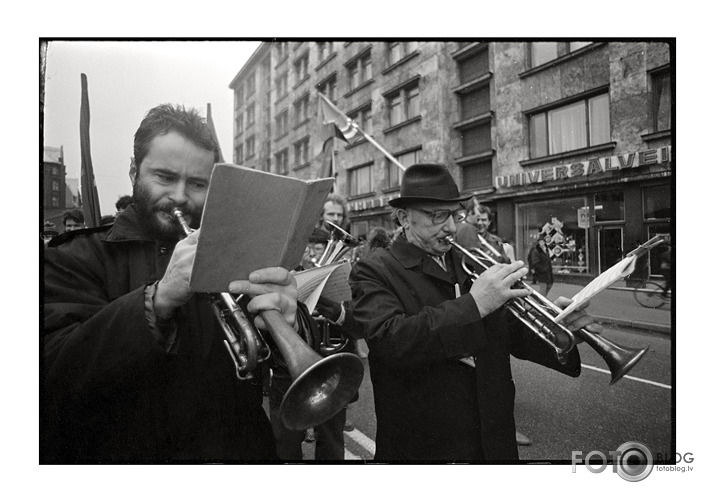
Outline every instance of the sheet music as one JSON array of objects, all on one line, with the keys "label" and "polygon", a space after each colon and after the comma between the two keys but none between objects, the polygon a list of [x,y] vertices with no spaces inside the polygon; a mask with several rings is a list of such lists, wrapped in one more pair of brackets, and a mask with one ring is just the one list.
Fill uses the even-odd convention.
[{"label": "sheet music", "polygon": [[350,263],[346,261],[343,261],[332,264],[296,272],[292,273],[297,280],[298,296],[298,301],[303,302],[311,312],[315,309],[318,299],[322,295],[336,302],[347,301],[351,299],[351,291],[349,286],[348,279],[351,269]]},{"label": "sheet music", "polygon": [[626,257],[604,272],[592,281],[572,298],[574,302],[569,305],[559,315],[555,317],[555,321],[559,322],[567,315],[580,307],[590,299],[615,282],[622,279],[634,272],[637,256],[632,255]]}]

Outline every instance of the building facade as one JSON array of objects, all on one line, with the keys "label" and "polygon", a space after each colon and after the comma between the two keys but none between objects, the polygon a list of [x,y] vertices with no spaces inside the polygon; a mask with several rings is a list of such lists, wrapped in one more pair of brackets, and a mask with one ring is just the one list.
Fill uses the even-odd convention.
[{"label": "building facade", "polygon": [[[325,151],[319,135],[318,92],[326,96],[405,167],[417,162],[442,162],[448,164],[463,194],[473,194],[494,212],[494,233],[514,243],[517,257],[524,259],[536,238],[547,239],[557,280],[585,282],[609,267],[638,244],[657,233],[670,235],[672,222],[673,152],[671,145],[671,57],[674,41],[534,41],[297,41],[262,43],[230,84],[235,96],[233,163],[304,179],[335,175],[337,191],[349,200],[352,235],[361,236],[377,225],[392,229],[390,199],[398,195],[402,171],[371,143],[360,137],[347,144],[336,139]],[[659,250],[640,263],[639,276],[660,274]]]}]

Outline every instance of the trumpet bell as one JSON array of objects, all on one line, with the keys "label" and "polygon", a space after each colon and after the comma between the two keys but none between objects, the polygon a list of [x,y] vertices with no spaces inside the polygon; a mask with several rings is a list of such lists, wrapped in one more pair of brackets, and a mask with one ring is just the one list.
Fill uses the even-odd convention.
[{"label": "trumpet bell", "polygon": [[280,415],[285,426],[292,430],[303,430],[326,421],[335,415],[351,401],[357,392],[362,381],[364,372],[363,362],[355,355],[350,353],[340,353],[317,360],[297,377],[291,385],[285,395],[280,407]]}]

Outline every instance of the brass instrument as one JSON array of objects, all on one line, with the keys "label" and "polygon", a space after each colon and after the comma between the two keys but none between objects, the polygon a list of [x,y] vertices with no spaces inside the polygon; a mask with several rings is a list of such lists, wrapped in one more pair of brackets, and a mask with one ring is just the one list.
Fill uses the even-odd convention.
[{"label": "brass instrument", "polygon": [[[575,345],[574,334],[554,319],[562,310],[521,280],[518,280],[513,287],[529,290],[529,296],[512,300],[504,304],[508,311],[553,349],[559,361],[564,362],[568,353]],[[630,371],[646,353],[649,348],[638,349],[622,347],[582,327],[577,333],[579,337],[596,351],[605,361],[611,373],[611,384],[615,383]],[[457,243],[451,235],[444,239],[454,246],[462,255],[462,268],[475,279],[488,268],[500,262],[488,253],[480,249],[469,250]],[[482,270],[478,273],[467,264],[467,260],[471,263],[471,267],[478,267]],[[501,257],[493,248],[487,245],[491,252]]]},{"label": "brass instrument", "polygon": [[[333,264],[342,258],[352,247],[356,246],[358,242],[353,236],[343,229],[332,222],[326,221],[325,223],[332,227],[329,241],[320,259],[314,262],[317,267]],[[331,330],[330,322],[324,316],[319,316],[315,318],[321,333],[321,339],[319,349],[319,353],[325,356],[331,355],[339,352],[343,350],[349,342],[347,338],[341,334],[337,334]]]},{"label": "brass instrument", "polygon": [[321,257],[316,263],[317,266],[322,266],[331,264],[342,258],[350,249],[358,244],[358,240],[346,231],[332,222],[326,221],[325,223],[332,227],[331,236],[325,249]]},{"label": "brass instrument", "polygon": [[[280,407],[280,415],[286,427],[295,430],[303,430],[322,423],[334,416],[352,400],[362,381],[364,368],[359,358],[353,354],[343,353],[322,358],[288,325],[278,311],[270,310],[259,313],[272,337],[272,341],[287,367],[293,381],[285,395]],[[267,359],[271,353],[266,342],[239,305],[240,298],[224,292],[210,294],[213,311],[224,333],[224,343],[236,367],[238,379],[250,379],[256,366]],[[173,208],[172,213],[187,236],[193,232],[178,208]]]}]

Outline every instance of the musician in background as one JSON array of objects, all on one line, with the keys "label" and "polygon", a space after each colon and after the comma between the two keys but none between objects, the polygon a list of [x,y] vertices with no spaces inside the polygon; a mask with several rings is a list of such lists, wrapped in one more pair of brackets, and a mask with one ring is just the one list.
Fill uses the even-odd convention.
[{"label": "musician in background", "polygon": [[350,223],[348,215],[348,207],[346,199],[338,193],[331,193],[325,201],[318,226],[331,233],[333,232],[333,228],[325,222],[330,222],[340,227],[344,230],[348,232],[350,231]]},{"label": "musician in background", "polygon": [[[580,359],[577,348],[571,351],[565,364],[559,363],[550,348],[517,321],[507,316],[504,303],[529,294],[528,290],[510,288],[529,271],[522,262],[493,265],[472,282],[461,266],[461,258],[445,239],[456,233],[456,224],[464,218],[463,200],[447,166],[440,164],[416,164],[405,170],[399,197],[391,200],[401,231],[389,249],[378,249],[354,265],[350,279],[353,296],[353,319],[367,339],[377,422],[375,461],[501,461],[518,459],[513,411],[515,391],[510,368],[510,355],[531,360],[572,376],[580,374]],[[564,321],[570,330],[587,327],[597,333],[602,328],[582,310],[577,310]],[[559,299],[562,306],[570,302],[566,299]]]},{"label": "musician in background", "polygon": [[[270,423],[262,407],[262,389],[259,382],[237,380],[233,361],[223,345],[221,329],[213,314],[208,296],[190,293],[189,282],[199,231],[186,237],[170,211],[177,206],[193,228],[199,226],[213,164],[218,161],[218,149],[205,120],[195,110],[166,104],[150,109],[136,132],[129,174],[133,187],[134,203],[118,215],[112,228],[87,229],[56,238],[45,253],[41,426],[41,461],[47,463],[264,461],[277,459]],[[253,272],[248,279],[229,283],[230,293],[251,295],[248,312],[277,309],[291,326],[296,320],[296,283],[288,271],[281,268],[268,268]],[[266,326],[257,318],[258,329]]]},{"label": "musician in background", "polygon": [[486,240],[488,244],[498,251],[502,256],[505,255],[502,239],[488,231],[492,222],[492,214],[490,208],[479,204],[476,197],[471,197],[468,201],[466,206],[467,212],[466,218],[461,222],[457,224],[455,238],[459,244],[468,249],[484,249],[485,247],[479,238],[479,235]]},{"label": "musician in background", "polygon": [[[302,441],[316,442],[314,460],[319,461],[337,461],[344,460],[344,442],[343,431],[346,423],[347,407],[327,421],[313,427],[314,437],[308,432],[290,430],[284,426],[280,417],[280,406],[284,396],[292,382],[288,369],[280,358],[274,358],[273,370],[269,392],[269,405],[271,422],[279,458],[286,461],[303,460]],[[305,331],[308,336],[307,341],[316,352],[322,353],[321,343],[324,329],[330,330],[337,336],[344,334],[347,339],[351,321],[351,314],[341,305],[321,296],[316,307],[316,313],[303,313],[301,320],[309,319],[309,330]],[[302,259],[300,269],[313,269],[321,257],[329,241],[329,233],[321,228],[315,227]],[[299,304],[299,310],[306,308],[303,304]],[[358,399],[357,393],[351,403]]]}]

